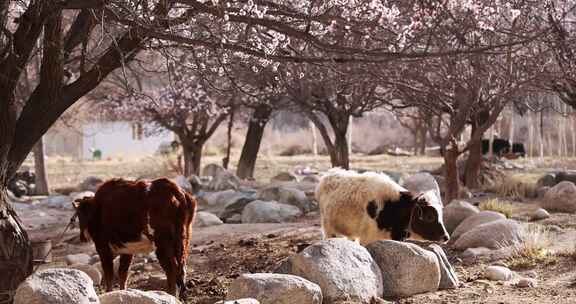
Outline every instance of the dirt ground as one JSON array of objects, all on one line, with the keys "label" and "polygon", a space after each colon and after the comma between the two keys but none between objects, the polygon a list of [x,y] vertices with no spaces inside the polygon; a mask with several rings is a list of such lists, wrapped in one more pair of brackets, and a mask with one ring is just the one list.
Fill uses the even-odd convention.
[{"label": "dirt ground", "polygon": [[[211,304],[225,297],[227,288],[231,281],[239,275],[248,272],[271,272],[286,258],[321,238],[318,214],[312,214],[293,223],[271,224],[232,224],[194,229],[189,262],[188,282],[189,292],[185,303],[196,304]],[[465,263],[460,257],[460,253],[445,248],[449,258],[456,270],[461,281],[459,289],[423,294],[404,299],[388,299],[401,304],[450,303],[548,303],[553,304],[576,303],[576,222],[576,215],[553,213],[551,218],[538,222],[543,225],[558,227],[552,247],[557,254],[543,262],[517,270],[520,274],[538,279],[538,286],[533,288],[520,288],[511,283],[501,283],[489,281],[483,278],[483,267],[507,261]],[[71,211],[65,211],[53,209],[46,210],[20,213],[26,227],[35,227],[29,231],[33,239],[51,239],[55,245],[53,263],[40,267],[49,267],[63,264],[63,257],[68,254],[84,252],[94,254],[94,247],[90,244],[79,244],[78,239],[78,229],[69,230],[60,241],[58,237],[71,215]],[[353,167],[402,170],[406,172],[435,168],[442,161],[437,158],[409,159],[398,157],[365,157],[358,161],[353,161]],[[147,257],[139,257],[133,266],[129,283],[130,287],[148,290],[164,289],[165,276],[154,263],[144,263]],[[327,166],[326,160],[294,157],[259,163],[260,179],[265,180],[275,173],[299,165],[310,163],[321,169]],[[60,184],[69,184],[84,176],[101,173],[102,167],[109,168],[109,175],[123,176],[135,174],[137,165],[126,163],[122,166],[126,173],[120,175],[118,165],[93,163],[88,168],[80,169],[61,165],[62,170],[57,172],[63,176],[70,170],[83,171],[73,180],[59,179]],[[525,161],[515,162],[527,168],[509,173],[537,176],[543,172],[557,168],[575,168],[576,160],[555,161],[551,158],[541,162]],[[513,218],[527,222],[530,213],[538,207],[538,201],[512,201],[515,207]]]}]

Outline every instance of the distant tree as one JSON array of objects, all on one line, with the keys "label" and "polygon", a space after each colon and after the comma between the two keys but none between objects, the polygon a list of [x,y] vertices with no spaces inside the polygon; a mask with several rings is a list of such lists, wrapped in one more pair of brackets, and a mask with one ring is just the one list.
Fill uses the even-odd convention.
[{"label": "distant tree", "polygon": [[189,176],[193,174],[198,175],[200,171],[202,153],[204,145],[220,125],[228,116],[233,106],[234,94],[227,94],[225,90],[219,90],[200,76],[198,71],[193,70],[190,66],[190,61],[183,55],[178,61],[172,64],[168,74],[170,79],[169,84],[163,88],[156,88],[150,91],[134,92],[130,95],[119,95],[111,97],[112,101],[101,104],[111,116],[136,122],[147,123],[153,128],[145,131],[150,132],[158,132],[164,130],[172,131],[178,138],[183,151],[184,165],[184,175]]}]

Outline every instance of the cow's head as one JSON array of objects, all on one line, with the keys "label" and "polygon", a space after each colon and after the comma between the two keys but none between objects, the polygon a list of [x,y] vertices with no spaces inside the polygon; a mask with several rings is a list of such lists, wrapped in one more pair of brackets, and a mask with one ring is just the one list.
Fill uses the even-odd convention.
[{"label": "cow's head", "polygon": [[434,241],[446,242],[450,239],[443,222],[443,207],[441,202],[434,191],[428,191],[413,198],[414,202],[414,206],[412,211],[409,230],[411,239],[418,239]]},{"label": "cow's head", "polygon": [[95,203],[94,197],[82,197],[84,198],[77,199],[72,203],[76,211],[76,214],[78,218],[80,231],[80,242],[87,242],[91,240],[91,236],[88,230],[88,224],[93,215],[94,211],[94,201]]}]

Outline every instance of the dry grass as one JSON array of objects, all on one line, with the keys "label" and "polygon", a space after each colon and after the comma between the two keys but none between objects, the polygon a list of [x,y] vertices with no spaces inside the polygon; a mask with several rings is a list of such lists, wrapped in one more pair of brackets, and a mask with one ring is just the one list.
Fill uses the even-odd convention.
[{"label": "dry grass", "polygon": [[522,230],[521,240],[512,245],[513,251],[512,255],[506,262],[507,266],[512,269],[528,269],[533,268],[539,265],[548,265],[556,262],[556,258],[551,252],[550,248],[554,242],[553,237],[549,230],[545,226],[534,224],[530,224]]},{"label": "dry grass", "polygon": [[520,175],[509,175],[504,177],[500,180],[496,182],[493,186],[487,188],[486,190],[498,194],[499,196],[508,197],[515,199],[532,198],[536,196],[536,183],[532,175]]},{"label": "dry grass", "polygon": [[480,203],[479,208],[480,210],[489,211],[493,211],[498,212],[504,214],[507,218],[511,217],[515,209],[515,207],[510,203],[501,200],[497,198],[493,198]]}]

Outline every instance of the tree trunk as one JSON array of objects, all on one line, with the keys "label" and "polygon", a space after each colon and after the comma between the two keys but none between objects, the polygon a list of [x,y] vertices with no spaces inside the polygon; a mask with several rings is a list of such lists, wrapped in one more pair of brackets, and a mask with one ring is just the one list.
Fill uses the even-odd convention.
[{"label": "tree trunk", "polygon": [[202,152],[203,148],[203,144],[184,144],[184,142],[181,138],[182,143],[184,163],[184,176],[188,177],[192,175],[199,175],[200,171]]},{"label": "tree trunk", "polygon": [[35,178],[35,195],[48,195],[49,193],[48,181],[47,180],[45,164],[45,159],[43,137],[36,143],[33,152],[34,156]]},{"label": "tree trunk", "polygon": [[349,169],[349,151],[348,144],[346,136],[346,133],[338,133],[338,131],[335,135],[335,140],[333,148],[329,150],[332,167],[340,167],[344,169]]},{"label": "tree trunk", "polygon": [[228,170],[231,153],[232,139],[232,133],[234,118],[234,111],[233,109],[230,113],[229,121],[227,129],[227,142],[226,155],[224,159],[223,160],[223,167]]},{"label": "tree trunk", "polygon": [[479,178],[481,167],[483,161],[482,154],[482,140],[480,139],[472,142],[469,148],[469,153],[468,158],[466,162],[464,177],[464,184],[470,189],[476,189],[480,186],[480,182]]},{"label": "tree trunk", "polygon": [[20,220],[8,202],[6,191],[6,182],[0,183],[0,279],[0,303],[11,303],[11,297],[17,286],[33,271],[32,256],[32,251],[29,238]]},{"label": "tree trunk", "polygon": [[245,140],[239,161],[237,171],[237,177],[244,179],[249,179],[253,178],[257,158],[266,125],[269,120],[272,113],[272,108],[268,105],[262,104],[255,109],[250,120]]},{"label": "tree trunk", "polygon": [[444,202],[447,204],[458,197],[459,189],[459,176],[457,164],[458,154],[459,156],[457,143],[452,143],[446,150],[444,154],[445,170],[445,198]]}]

